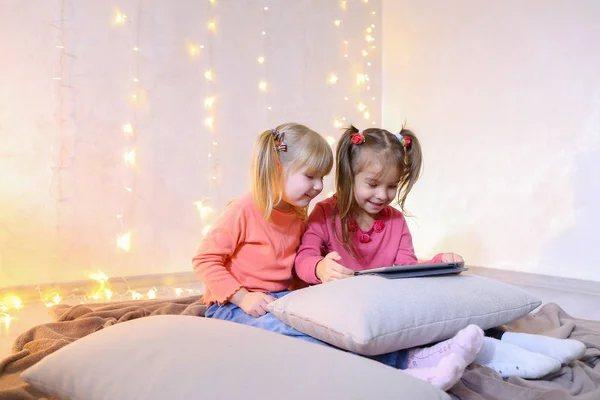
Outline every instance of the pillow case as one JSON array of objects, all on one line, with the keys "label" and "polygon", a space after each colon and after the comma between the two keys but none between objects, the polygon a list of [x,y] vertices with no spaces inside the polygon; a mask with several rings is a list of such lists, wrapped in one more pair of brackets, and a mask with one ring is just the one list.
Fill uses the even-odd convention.
[{"label": "pillow case", "polygon": [[446,393],[423,381],[372,360],[338,350],[260,329],[231,322],[191,316],[160,315],[141,318],[109,327],[74,342],[46,357],[23,373],[21,378],[41,391],[64,400],[90,400],[239,399],[267,399],[271,398],[302,399],[316,398],[339,399],[401,399],[450,400]]},{"label": "pillow case", "polygon": [[447,339],[469,324],[475,324],[484,329],[499,326],[517,319],[529,313],[541,304],[540,300],[521,289],[505,283],[476,276],[462,275],[400,279],[388,279],[377,276],[359,276],[318,285],[295,291],[269,304],[269,311],[285,323],[304,333],[345,350],[364,355],[376,355],[423,345]]}]

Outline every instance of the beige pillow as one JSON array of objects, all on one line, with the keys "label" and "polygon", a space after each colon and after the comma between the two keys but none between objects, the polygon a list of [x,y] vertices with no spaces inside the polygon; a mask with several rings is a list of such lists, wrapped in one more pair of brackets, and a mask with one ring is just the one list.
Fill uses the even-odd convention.
[{"label": "beige pillow", "polygon": [[67,400],[96,400],[235,399],[363,399],[400,399],[449,400],[450,396],[431,385],[390,367],[360,356],[260,329],[231,322],[191,316],[162,315],[146,317],[112,326],[76,341],[48,356],[22,374],[21,378],[43,392]]},{"label": "beige pillow", "polygon": [[452,276],[399,279],[388,279],[376,276],[360,276],[318,285],[292,292],[269,305],[270,311],[282,321],[304,333],[343,349],[363,355],[376,355],[427,344],[449,338],[469,324],[475,324],[485,329],[502,325],[526,315],[542,303],[539,299],[512,285],[476,276],[459,275]]}]

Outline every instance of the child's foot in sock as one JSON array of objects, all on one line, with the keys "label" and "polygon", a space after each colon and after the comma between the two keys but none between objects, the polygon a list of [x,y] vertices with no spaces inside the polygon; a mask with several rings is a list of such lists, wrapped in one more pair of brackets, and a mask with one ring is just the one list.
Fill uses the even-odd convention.
[{"label": "child's foot in sock", "polygon": [[476,363],[490,368],[494,370],[504,378],[514,376],[529,379],[538,379],[550,373],[558,371],[561,367],[560,361],[544,355],[532,352],[506,342],[491,338],[485,336],[483,346],[475,360]]},{"label": "child's foot in sock", "polygon": [[586,350],[585,344],[576,340],[568,339],[559,339],[541,335],[521,333],[507,332],[502,335],[501,341],[515,345],[529,351],[545,355],[556,359],[562,363],[566,364],[574,360],[580,359],[584,354]]},{"label": "child's foot in sock", "polygon": [[466,362],[459,354],[451,353],[441,360],[437,366],[426,367],[422,368],[410,368],[403,371],[422,380],[426,381],[443,390],[446,391],[453,387],[461,378],[467,366]]},{"label": "child's foot in sock", "polygon": [[483,344],[484,335],[482,329],[475,325],[470,325],[460,331],[452,338],[427,348],[416,348],[409,350],[408,357],[408,364],[410,368],[419,368],[436,366],[444,358],[450,354],[457,354],[461,356],[468,365],[474,361]]}]

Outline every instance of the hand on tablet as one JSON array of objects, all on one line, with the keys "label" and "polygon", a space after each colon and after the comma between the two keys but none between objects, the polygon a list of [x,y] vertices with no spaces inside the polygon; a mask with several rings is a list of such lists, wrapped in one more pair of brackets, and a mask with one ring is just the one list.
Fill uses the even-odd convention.
[{"label": "hand on tablet", "polygon": [[459,255],[454,253],[443,253],[441,258],[441,262],[462,262],[464,261],[462,256]]},{"label": "hand on tablet", "polygon": [[354,271],[350,269],[346,268],[337,262],[337,261],[341,260],[341,256],[335,251],[327,254],[322,260],[317,263],[316,270],[315,272],[318,279],[323,283],[334,280],[343,279],[354,276]]}]

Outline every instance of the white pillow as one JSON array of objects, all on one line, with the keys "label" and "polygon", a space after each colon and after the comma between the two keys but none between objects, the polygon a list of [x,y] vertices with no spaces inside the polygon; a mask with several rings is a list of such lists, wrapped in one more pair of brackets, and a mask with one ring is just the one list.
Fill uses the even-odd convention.
[{"label": "white pillow", "polygon": [[388,279],[376,276],[359,276],[318,285],[292,292],[269,305],[269,310],[282,321],[304,333],[343,349],[363,355],[376,355],[427,344],[450,338],[468,324],[475,324],[485,329],[502,325],[526,315],[542,303],[539,299],[512,285],[476,276],[459,275],[452,276],[399,279]]},{"label": "white pillow", "polygon": [[428,383],[372,360],[331,348],[236,323],[191,316],[162,315],[146,317],[114,325],[72,343],[45,358],[22,374],[21,378],[39,390],[63,400],[85,400],[246,399],[307,399],[312,398],[335,399],[425,399],[449,400],[449,396]]}]

